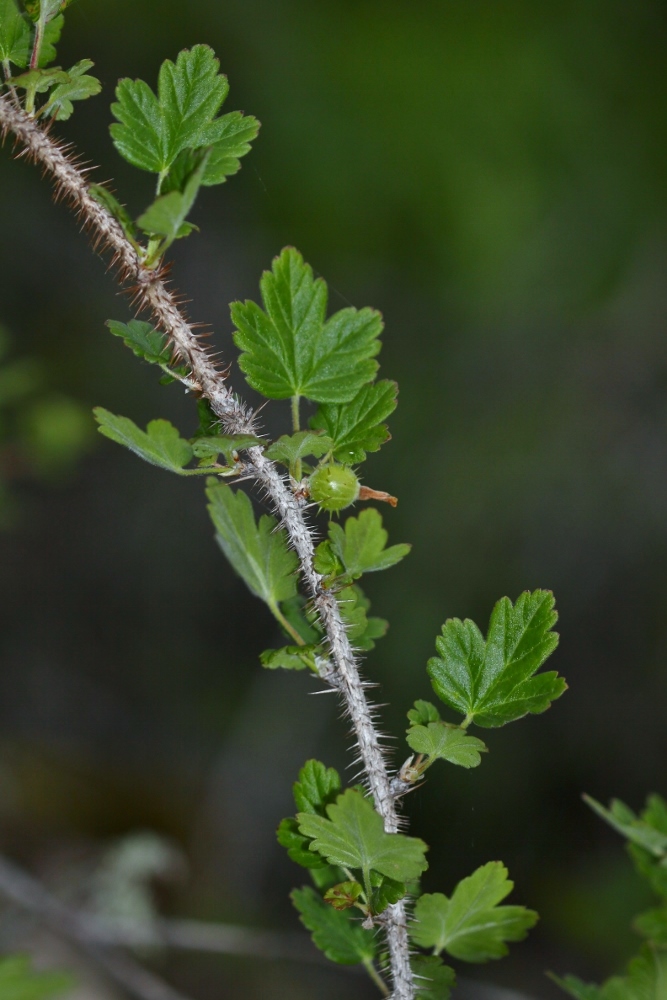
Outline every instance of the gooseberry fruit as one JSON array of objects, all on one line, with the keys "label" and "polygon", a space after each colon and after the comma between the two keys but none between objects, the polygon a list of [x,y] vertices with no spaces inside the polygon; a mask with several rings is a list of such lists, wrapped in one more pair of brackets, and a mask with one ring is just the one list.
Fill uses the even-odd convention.
[{"label": "gooseberry fruit", "polygon": [[324,510],[333,512],[343,510],[355,502],[359,495],[360,486],[359,481],[353,470],[349,467],[337,464],[320,466],[310,477],[309,482],[310,497]]}]

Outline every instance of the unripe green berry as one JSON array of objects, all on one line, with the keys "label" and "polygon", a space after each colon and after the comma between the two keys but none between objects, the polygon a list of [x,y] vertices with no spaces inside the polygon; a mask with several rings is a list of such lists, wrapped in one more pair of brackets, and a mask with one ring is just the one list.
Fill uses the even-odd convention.
[{"label": "unripe green berry", "polygon": [[351,468],[341,465],[333,464],[319,467],[310,477],[309,482],[310,497],[325,511],[339,511],[351,505],[358,498],[360,486],[359,481]]}]

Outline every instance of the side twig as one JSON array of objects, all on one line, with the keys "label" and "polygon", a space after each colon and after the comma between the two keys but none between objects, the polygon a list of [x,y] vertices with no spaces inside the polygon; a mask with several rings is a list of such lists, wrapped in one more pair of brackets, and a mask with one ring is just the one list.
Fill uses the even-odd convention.
[{"label": "side twig", "polygon": [[[22,147],[21,153],[39,164],[55,181],[57,197],[65,197],[82,219],[83,224],[93,235],[95,244],[109,249],[122,282],[131,284],[137,306],[150,312],[159,328],[167,334],[177,357],[189,366],[194,390],[206,399],[228,433],[256,433],[254,413],[226,386],[226,374],[212,359],[180,309],[177,299],[165,283],[164,272],[145,268],[117,222],[90,193],[86,173],[68,148],[52,138],[48,131],[4,96],[0,96],[0,130],[3,135],[12,134]],[[249,451],[249,471],[263,488],[279,516],[298,555],[303,578],[327,634],[333,671],[320,673],[323,680],[340,691],[356,737],[366,780],[387,832],[398,832],[399,818],[396,806],[396,787],[392,785],[358,667],[335,596],[322,585],[322,578],[313,567],[314,535],[304,516],[303,502],[296,498],[275,465],[265,457],[261,448],[255,447]],[[401,901],[386,910],[385,925],[389,950],[394,1000],[414,1000],[415,991],[410,966],[405,906]]]}]

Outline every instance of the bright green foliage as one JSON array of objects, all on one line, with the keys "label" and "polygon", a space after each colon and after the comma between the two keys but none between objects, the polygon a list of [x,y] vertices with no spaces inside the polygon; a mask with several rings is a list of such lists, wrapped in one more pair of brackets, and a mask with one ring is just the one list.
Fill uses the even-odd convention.
[{"label": "bright green foliage", "polygon": [[439,722],[431,722],[426,726],[420,725],[412,726],[407,732],[407,741],[409,745],[415,752],[426,755],[432,759],[443,759],[466,768],[470,768],[478,766],[481,760],[480,754],[488,749],[482,741],[466,734],[464,730]]},{"label": "bright green foliage", "polygon": [[180,474],[187,474],[184,467],[192,460],[193,452],[189,443],[180,437],[178,430],[168,421],[161,419],[150,421],[145,433],[129,418],[114,415],[101,407],[96,407],[93,412],[99,426],[100,433],[114,441],[127,447],[146,461],[161,468]]},{"label": "bright green foliage", "polygon": [[323,894],[324,901],[337,910],[343,910],[351,908],[356,902],[363,892],[363,888],[360,883],[353,881],[347,881],[337,884],[327,889]]},{"label": "bright green foliage", "polygon": [[29,957],[24,955],[13,955],[0,957],[0,997],[4,1000],[45,1000],[71,988],[73,984],[71,977],[65,974],[54,972],[41,972],[37,973],[32,971]]},{"label": "bright green foliage", "polygon": [[370,904],[370,908],[374,914],[381,914],[390,905],[397,902],[405,896],[407,891],[405,883],[385,876],[380,876],[376,873],[372,873],[371,878],[371,884],[373,888]]},{"label": "bright green foliage", "polygon": [[396,408],[398,387],[394,381],[384,380],[362,387],[351,402],[341,405],[334,403],[324,403],[310,421],[311,428],[323,430],[334,442],[334,455],[337,460],[349,464],[355,464],[365,460],[367,452],[375,452],[390,438],[387,426],[383,422]]},{"label": "bright green foliage", "polygon": [[220,183],[229,174],[238,170],[238,158],[248,152],[250,139],[255,137],[258,127],[255,119],[245,119],[238,113],[216,117],[229,90],[226,78],[219,73],[219,63],[210,47],[196,44],[192,49],[180,52],[175,63],[166,59],[159,72],[157,97],[144,81],[121,80],[116,91],[117,102],[111,109],[119,124],[111,125],[110,130],[115,146],[122,156],[136,167],[159,174],[163,179],[182,151],[211,147],[211,154],[200,182],[205,185]]},{"label": "bright green foliage", "polygon": [[332,521],[329,525],[329,540],[321,543],[316,550],[315,565],[317,570],[327,575],[331,574],[331,567],[340,567],[335,575],[343,575],[350,581],[358,579],[365,573],[383,570],[395,565],[410,552],[411,546],[407,544],[399,544],[386,548],[388,533],[383,527],[381,514],[375,508],[368,508],[360,513],[359,517],[348,517],[343,527]]},{"label": "bright green foliage", "polygon": [[327,806],[334,803],[341,791],[341,783],[339,773],[333,768],[328,768],[319,761],[312,759],[307,761],[299,773],[298,781],[293,784],[293,792],[296,808],[301,812],[324,816]]},{"label": "bright green foliage", "polygon": [[285,533],[278,529],[275,518],[263,514],[256,523],[251,501],[243,491],[234,492],[230,487],[210,480],[206,491],[209,501],[208,509],[217,532],[217,540],[230,563],[254,594],[266,602],[270,608],[275,609],[281,601],[289,599],[296,594],[296,574],[298,559],[295,553],[288,548]]},{"label": "bright green foliage", "polygon": [[87,70],[93,67],[94,63],[90,60],[84,59],[72,67],[63,75],[65,79],[59,81],[50,94],[46,105],[41,109],[40,114],[51,116],[57,120],[66,120],[70,118],[73,112],[73,101],[83,100],[98,94],[102,88],[101,82],[96,78],[87,74]]},{"label": "bright green foliage", "polygon": [[282,820],[277,829],[277,839],[280,845],[286,849],[291,860],[303,867],[311,870],[329,868],[326,862],[321,856],[310,850],[311,839],[300,833],[297,821],[293,816]]},{"label": "bright green foliage", "polygon": [[[60,39],[64,25],[64,18],[62,14],[55,16],[51,13],[47,19],[44,28],[43,39],[40,51],[40,55],[38,63],[39,67],[43,67],[47,66],[55,60],[57,56],[56,46]],[[62,4],[60,9],[62,9],[68,4]],[[53,10],[57,9],[55,4],[53,4]]]},{"label": "bright green foliage", "polygon": [[451,995],[451,989],[455,986],[456,978],[454,970],[444,965],[441,958],[435,956],[415,955],[411,960],[411,965],[417,989],[416,994],[418,1000],[448,1000]]},{"label": "bright green foliage", "polygon": [[231,464],[236,460],[238,451],[246,449],[263,444],[262,440],[251,435],[238,434],[234,435],[218,435],[211,437],[200,437],[193,439],[192,444],[193,451],[196,457],[208,464],[214,461],[220,453],[224,454],[227,461]]},{"label": "bright green foliage", "polygon": [[317,947],[333,962],[349,965],[372,962],[376,952],[376,936],[374,931],[364,929],[361,925],[360,921],[347,912],[338,911],[325,903],[320,895],[309,886],[292,892],[291,898],[301,917],[302,922],[306,928],[312,932],[312,938]]},{"label": "bright green foliage", "polygon": [[295,464],[298,460],[309,456],[320,457],[327,454],[332,449],[333,443],[327,436],[309,431],[301,431],[289,436],[284,434],[265,451],[266,456],[273,461],[277,461],[289,466]]},{"label": "bright green foliage", "polygon": [[437,708],[432,703],[419,699],[414,702],[414,708],[408,711],[407,716],[412,726],[427,725],[432,722],[440,722],[440,715]]},{"label": "bright green foliage", "polygon": [[554,976],[550,977],[576,1000],[667,1000],[667,954],[658,952],[646,946],[642,950],[639,956],[629,963],[626,976],[615,976],[608,980],[601,986],[585,983],[573,975],[561,979]]},{"label": "bright green foliage", "polygon": [[435,692],[446,704],[464,714],[468,720],[484,727],[500,726],[530,713],[541,713],[566,690],[566,682],[553,671],[533,676],[557,646],[559,636],[551,630],[557,619],[553,595],[547,591],[537,590],[532,593],[524,592],[513,606],[508,598],[500,599],[492,613],[486,642],[477,626],[470,620],[449,619],[443,627],[441,636],[436,639],[436,647],[441,657],[429,659],[428,670]]},{"label": "bright green foliage", "polygon": [[649,819],[646,814],[639,818],[628,806],[618,800],[612,800],[609,811],[589,796],[583,797],[591,808],[609,824],[632,843],[642,848],[658,859],[667,859],[667,808],[663,800],[658,796],[652,796],[649,802]]},{"label": "bright green foliage", "polygon": [[278,669],[301,670],[308,668],[313,668],[314,664],[313,656],[318,649],[317,645],[290,645],[277,649],[267,649],[260,654],[260,662],[265,668],[273,670]]},{"label": "bright green foliage", "polygon": [[11,63],[21,68],[27,66],[30,55],[31,40],[32,32],[27,19],[23,16],[14,0],[0,0],[0,62]]},{"label": "bright green foliage", "polygon": [[348,789],[326,808],[327,818],[309,813],[300,812],[297,816],[300,832],[314,840],[310,848],[320,853],[331,864],[362,871],[364,884],[368,885],[371,871],[376,871],[396,880],[403,881],[417,878],[427,867],[425,856],[426,844],[417,838],[385,833],[382,820],[369,801],[359,791]]},{"label": "bright green foliage", "polygon": [[233,303],[231,313],[236,329],[234,339],[241,352],[239,364],[251,386],[269,398],[278,399],[302,396],[317,402],[346,403],[353,399],[363,385],[374,378],[378,365],[373,359],[380,349],[378,337],[382,329],[381,315],[370,309],[344,308],[326,320],[327,286],[321,278],[314,279],[312,269],[295,249],[287,248],[274,260],[272,271],[263,273],[260,285],[264,310],[251,301]]},{"label": "bright green foliage", "polygon": [[353,470],[346,466],[333,464],[320,466],[309,478],[308,485],[311,499],[318,504],[321,510],[332,512],[337,512],[346,508],[356,501],[359,495],[360,484]]},{"label": "bright green foliage", "polygon": [[384,619],[373,617],[367,617],[367,612],[370,607],[370,602],[364,595],[359,587],[355,586],[346,587],[337,594],[337,598],[341,611],[341,616],[346,624],[349,638],[358,649],[369,650],[374,648],[375,640],[384,636],[388,628],[388,623]]},{"label": "bright green foliage", "polygon": [[168,365],[171,361],[171,351],[167,344],[166,335],[158,331],[149,323],[133,319],[127,324],[111,320],[107,321],[106,325],[112,334],[123,339],[124,343],[137,356],[147,361],[160,365]]},{"label": "bright green foliage", "polygon": [[202,184],[211,150],[205,150],[198,158],[198,162],[185,181],[182,190],[172,190],[158,198],[137,220],[137,225],[145,232],[153,236],[163,236],[166,242],[159,248],[162,253],[173,240],[189,235],[194,227],[185,221],[196,199],[199,189]]},{"label": "bright green foliage", "polygon": [[490,862],[459,883],[450,899],[440,893],[422,895],[415,905],[415,923],[411,930],[412,939],[422,947],[434,949],[438,954],[445,949],[452,957],[471,962],[484,962],[507,954],[506,941],[521,941],[539,917],[535,912],[520,906],[501,906],[497,905],[512,891],[513,884],[507,877],[507,869],[499,862]]}]

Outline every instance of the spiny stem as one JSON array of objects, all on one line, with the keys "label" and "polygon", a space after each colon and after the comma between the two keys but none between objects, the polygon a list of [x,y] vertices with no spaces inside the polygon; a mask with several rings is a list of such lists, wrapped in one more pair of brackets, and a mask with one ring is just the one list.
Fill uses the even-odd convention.
[{"label": "spiny stem", "polygon": [[[224,376],[210,357],[180,310],[177,300],[164,283],[158,271],[146,269],[133,246],[114,217],[90,193],[85,174],[40,125],[12,103],[7,96],[0,95],[0,129],[4,134],[11,133],[24,145],[27,153],[53,177],[59,191],[64,193],[100,242],[112,251],[121,281],[130,280],[134,286],[136,303],[151,312],[158,326],[168,334],[176,355],[188,365],[198,393],[208,399],[213,411],[228,433],[256,434],[255,417],[226,385]],[[246,469],[266,491],[285,528],[299,559],[303,580],[326,633],[334,675],[321,674],[323,680],[340,691],[353,726],[370,791],[387,832],[396,833],[399,827],[396,800],[369,704],[366,698],[357,663],[335,596],[322,585],[322,577],[313,569],[314,535],[304,517],[304,501],[295,498],[275,464],[265,457],[261,447],[252,447]],[[387,908],[385,925],[389,952],[394,1000],[414,1000],[415,990],[410,964],[405,904],[401,901]]]}]

